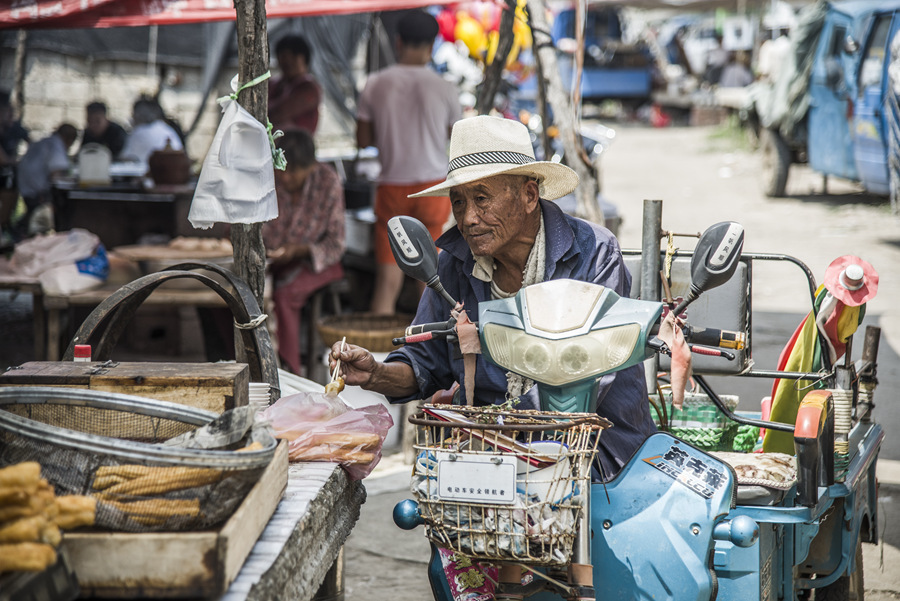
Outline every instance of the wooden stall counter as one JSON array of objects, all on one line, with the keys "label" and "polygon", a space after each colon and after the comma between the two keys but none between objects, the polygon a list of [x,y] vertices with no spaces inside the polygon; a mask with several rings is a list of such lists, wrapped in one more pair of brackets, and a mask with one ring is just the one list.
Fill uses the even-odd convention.
[{"label": "wooden stall counter", "polygon": [[0,386],[54,386],[80,388],[140,396],[182,404],[218,413],[248,404],[249,369],[246,364],[240,363],[95,362],[33,361],[13,368],[0,375]]}]

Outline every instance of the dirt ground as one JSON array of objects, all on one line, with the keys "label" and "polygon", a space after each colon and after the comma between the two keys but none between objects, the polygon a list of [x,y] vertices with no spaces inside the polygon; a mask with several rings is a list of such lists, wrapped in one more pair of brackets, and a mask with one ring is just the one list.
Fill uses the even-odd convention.
[{"label": "dirt ground", "polygon": [[[823,179],[805,168],[793,167],[788,184],[788,198],[765,199],[758,184],[759,157],[734,131],[716,127],[655,129],[610,123],[618,133],[604,160],[604,193],[624,219],[619,238],[624,248],[640,248],[643,200],[663,199],[663,228],[679,233],[695,233],[718,221],[737,220],[746,228],[745,251],[792,254],[807,263],[820,282],[829,263],[838,256],[855,253],[874,265],[880,274],[879,295],[868,305],[868,318],[883,327],[882,354],[879,370],[882,382],[878,419],[890,434],[880,459],[900,461],[900,450],[890,433],[900,426],[900,410],[886,397],[891,387],[883,384],[900,378],[900,362],[894,349],[900,348],[900,304],[896,301],[900,288],[900,217],[890,215],[888,199],[867,195],[851,184],[829,181],[827,195],[823,194]],[[425,571],[429,548],[420,529],[406,533],[392,525],[390,514],[395,502],[410,496],[407,491],[409,467],[403,465],[399,455],[388,456],[366,483],[369,496],[360,520],[346,545],[345,588],[347,601],[421,601],[431,598]],[[900,598],[900,577],[889,568],[900,563],[900,534],[897,527],[900,486],[882,484],[880,502],[883,522],[888,525],[884,535],[889,545],[864,545],[867,599],[877,601]],[[782,317],[779,329],[768,334],[786,341],[794,326],[809,309],[802,281],[782,264],[754,271],[753,309]],[[690,239],[676,239],[676,246],[691,248]]]}]

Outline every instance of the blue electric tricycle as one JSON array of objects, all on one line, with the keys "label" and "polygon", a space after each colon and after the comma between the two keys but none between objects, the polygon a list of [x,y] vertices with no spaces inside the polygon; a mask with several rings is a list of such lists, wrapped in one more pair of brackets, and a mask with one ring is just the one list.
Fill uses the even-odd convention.
[{"label": "blue electric tricycle", "polygon": [[[795,453],[711,453],[662,430],[648,438],[613,480],[603,483],[591,478],[592,452],[607,423],[595,413],[597,383],[602,376],[665,354],[670,348],[656,336],[665,303],[625,298],[600,285],[559,279],[523,288],[515,297],[480,303],[476,330],[483,354],[495,364],[537,382],[541,412],[523,412],[507,407],[487,408],[427,405],[409,420],[419,427],[412,487],[416,500],[402,501],[394,510],[395,523],[406,530],[424,524],[434,550],[428,571],[435,599],[607,599],[734,600],[818,599],[864,599],[861,542],[877,543],[876,460],[885,433],[872,417],[879,329],[867,328],[860,359],[851,361],[852,344],[840,365],[826,365],[817,373],[754,370],[749,359],[749,290],[753,262],[767,260],[790,261],[803,268],[814,300],[816,285],[808,267],[784,255],[742,254],[743,228],[727,221],[708,228],[691,254],[674,260],[691,281],[671,293],[685,297],[673,311],[680,316],[692,305],[691,318],[735,303],[742,322],[733,332],[685,326],[685,336],[704,357],[695,362],[694,382],[730,421],[792,434]],[[699,372],[715,372],[714,361],[737,363],[740,375],[815,382],[803,396],[794,425],[761,420],[759,414],[732,411]],[[426,230],[409,217],[397,217],[389,224],[395,256],[406,273],[425,282],[455,305],[437,278],[436,252]],[[478,583],[489,580],[493,596],[459,595],[460,576],[447,577],[447,554],[480,568]],[[462,336],[454,322],[419,325],[403,340],[408,343],[440,336]]]}]

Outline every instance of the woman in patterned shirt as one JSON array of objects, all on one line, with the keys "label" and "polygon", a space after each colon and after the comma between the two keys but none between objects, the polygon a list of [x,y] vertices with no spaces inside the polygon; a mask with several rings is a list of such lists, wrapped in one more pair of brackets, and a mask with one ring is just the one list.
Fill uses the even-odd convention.
[{"label": "woman in patterned shirt", "polygon": [[299,341],[300,331],[300,313],[307,300],[315,291],[343,277],[341,258],[345,249],[344,208],[344,196],[339,176],[330,166],[317,162],[313,138],[305,130],[289,130],[279,141],[287,160],[286,171],[275,171],[279,218],[264,224],[262,231],[274,284],[273,300],[275,307],[279,353],[286,368],[299,375],[301,362]]}]

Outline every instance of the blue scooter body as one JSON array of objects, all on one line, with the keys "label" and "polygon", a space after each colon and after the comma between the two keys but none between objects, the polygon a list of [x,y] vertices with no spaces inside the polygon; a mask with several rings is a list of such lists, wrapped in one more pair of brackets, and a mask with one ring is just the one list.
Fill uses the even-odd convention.
[{"label": "blue scooter body", "polygon": [[[598,599],[710,599],[715,589],[715,577],[711,570],[713,529],[730,511],[734,494],[735,478],[731,468],[723,462],[666,433],[659,432],[648,438],[614,480],[606,484],[593,484],[591,492],[592,526],[592,561],[594,568],[594,584]],[[452,601],[439,595],[439,591],[448,590],[446,586],[434,586],[442,574],[439,558],[434,557],[428,570],[438,601]],[[528,598],[538,601],[558,600],[562,598],[547,591]]]}]

